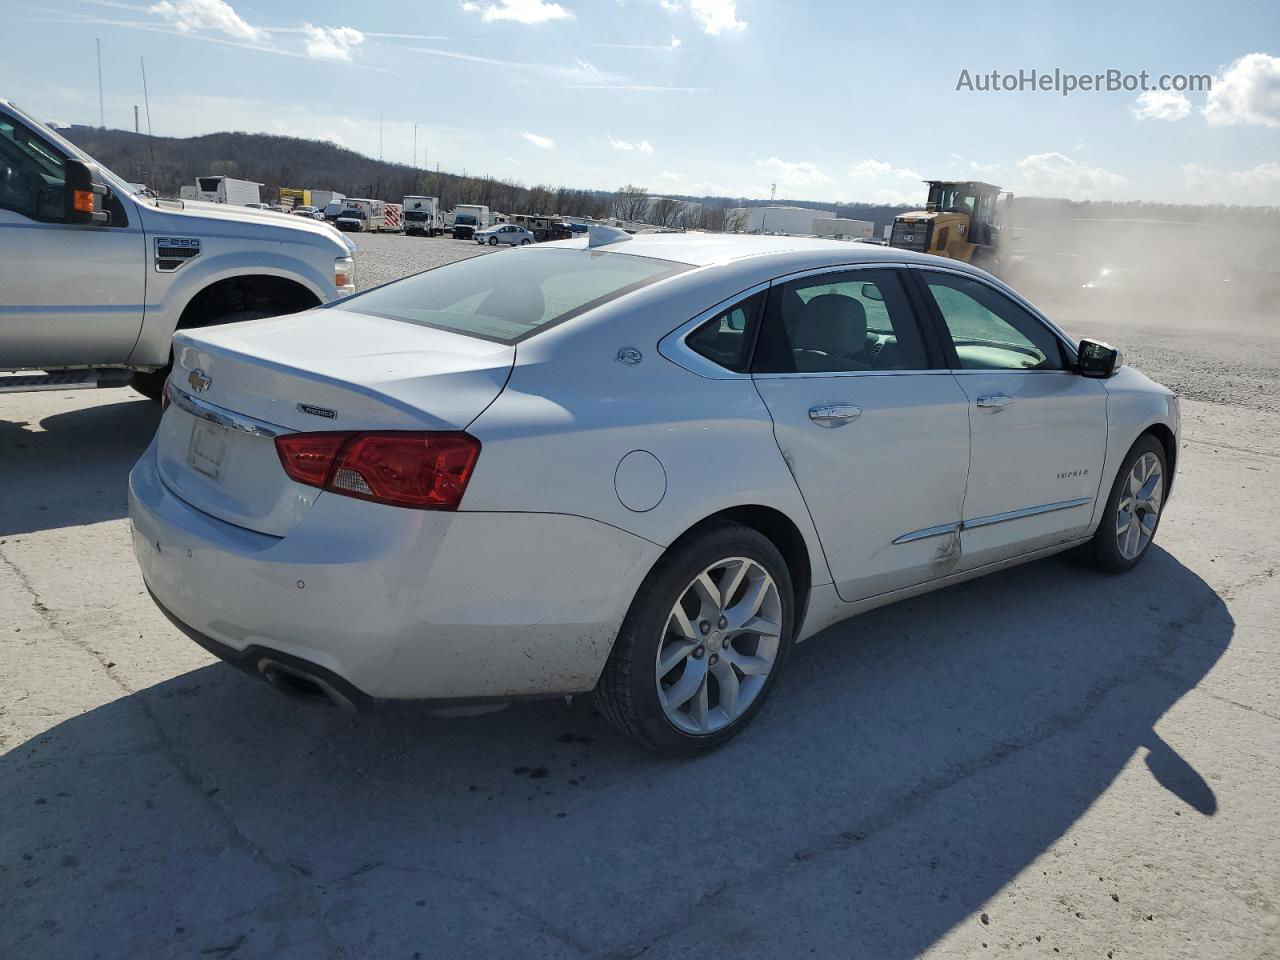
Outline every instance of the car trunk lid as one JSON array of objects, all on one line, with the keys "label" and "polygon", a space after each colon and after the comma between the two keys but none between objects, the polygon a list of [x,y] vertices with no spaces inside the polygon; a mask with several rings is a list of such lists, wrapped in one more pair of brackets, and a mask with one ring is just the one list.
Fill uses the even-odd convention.
[{"label": "car trunk lid", "polygon": [[350,311],[320,309],[284,317],[181,332],[174,339],[175,362],[171,379],[174,401],[163,416],[157,438],[161,477],[176,494],[196,508],[225,521],[266,534],[284,536],[305,514],[321,491],[289,479],[275,452],[274,435],[303,431],[366,430],[462,430],[502,391],[514,360],[515,347]]}]

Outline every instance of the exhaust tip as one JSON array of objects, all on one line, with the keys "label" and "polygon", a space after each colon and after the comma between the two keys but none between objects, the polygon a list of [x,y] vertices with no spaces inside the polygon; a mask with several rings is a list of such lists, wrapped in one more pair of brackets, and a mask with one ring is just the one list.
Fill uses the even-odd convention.
[{"label": "exhaust tip", "polygon": [[313,702],[323,702],[337,707],[347,713],[356,713],[354,704],[331,685],[322,679],[297,668],[274,660],[263,658],[257,664],[259,672],[272,686],[289,696]]}]

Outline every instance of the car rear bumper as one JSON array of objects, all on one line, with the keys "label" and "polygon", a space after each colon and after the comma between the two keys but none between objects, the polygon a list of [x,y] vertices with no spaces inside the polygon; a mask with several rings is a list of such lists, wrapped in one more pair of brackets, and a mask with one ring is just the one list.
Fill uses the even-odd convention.
[{"label": "car rear bumper", "polygon": [[556,514],[418,511],[382,506],[324,492],[285,537],[266,536],[219,520],[181,501],[160,479],[153,444],[130,473],[129,496],[134,549],[145,583],[159,606],[189,636],[221,658],[274,681],[287,680],[290,670],[319,681],[358,708],[383,700],[464,701],[552,696],[589,690],[597,680],[634,593],[662,550],[654,543],[586,518]]}]

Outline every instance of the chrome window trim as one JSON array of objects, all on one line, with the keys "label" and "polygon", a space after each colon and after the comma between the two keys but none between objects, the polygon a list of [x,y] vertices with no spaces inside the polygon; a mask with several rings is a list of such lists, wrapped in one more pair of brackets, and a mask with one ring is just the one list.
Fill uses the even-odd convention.
[{"label": "chrome window trim", "polygon": [[[1013,289],[996,278],[989,278],[964,270],[956,269],[942,265],[907,263],[906,268],[916,271],[944,273],[962,277],[983,285],[994,291],[1007,297],[1022,307],[1051,332],[1067,349],[1069,358],[1075,359],[1078,354],[1078,343],[1074,340],[1036,307]],[[982,373],[998,373],[1002,372],[1023,373],[1071,373],[1071,370],[1050,370],[1030,371],[1008,370],[970,370],[958,368],[953,372]]]},{"label": "chrome window trim", "polygon": [[168,395],[172,404],[196,417],[236,431],[267,439],[273,440],[277,437],[295,432],[285,428],[233,412],[193,397],[180,390],[171,381],[168,385]]},{"label": "chrome window trim", "polygon": [[769,289],[772,281],[764,281],[747,288],[725,299],[682,324],[662,338],[658,343],[657,348],[660,355],[690,372],[708,379],[719,380],[751,380],[750,372],[735,372],[718,364],[691,348],[686,341],[687,337],[704,323],[754,295]]}]

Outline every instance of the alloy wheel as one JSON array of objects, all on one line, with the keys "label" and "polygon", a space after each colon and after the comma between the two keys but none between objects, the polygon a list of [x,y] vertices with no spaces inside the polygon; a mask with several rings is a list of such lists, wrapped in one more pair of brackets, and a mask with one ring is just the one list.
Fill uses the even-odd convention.
[{"label": "alloy wheel", "polygon": [[1117,547],[1124,560],[1134,560],[1145,551],[1156,529],[1163,498],[1163,475],[1159,459],[1153,452],[1145,452],[1133,465],[1121,493],[1118,504],[1115,527]]},{"label": "alloy wheel", "polygon": [[746,557],[731,557],[707,566],[680,594],[667,619],[657,653],[655,673],[659,702],[668,720],[684,733],[708,734],[728,726],[745,713],[763,689],[776,660],[781,638],[782,602],[774,579],[760,563]]}]

